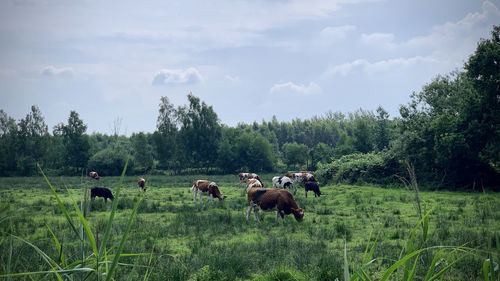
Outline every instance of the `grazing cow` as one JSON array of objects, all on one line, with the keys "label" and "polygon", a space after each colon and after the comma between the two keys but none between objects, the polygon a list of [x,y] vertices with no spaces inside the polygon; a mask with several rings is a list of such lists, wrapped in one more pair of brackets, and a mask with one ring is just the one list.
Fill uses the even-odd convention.
[{"label": "grazing cow", "polygon": [[316,180],[313,174],[309,173],[303,173],[302,176],[302,182],[311,181],[317,182],[316,181]]},{"label": "grazing cow", "polygon": [[102,197],[107,201],[108,197],[110,200],[114,200],[114,197],[112,193],[108,188],[100,187],[95,187],[91,189],[91,200],[95,199],[95,197]]},{"label": "grazing cow", "polygon": [[314,192],[314,196],[317,197],[319,197],[322,193],[320,192],[319,185],[317,181],[306,181],[305,184],[305,196],[307,199],[307,194],[310,190]]},{"label": "grazing cow", "polygon": [[255,178],[251,179],[249,179],[246,181],[247,189],[246,188],[247,194],[248,192],[251,188],[258,187],[262,188],[263,186],[259,180]]},{"label": "grazing cow", "polygon": [[90,177],[94,179],[99,180],[100,178],[100,177],[97,172],[93,171],[92,170],[89,174]]},{"label": "grazing cow", "polygon": [[202,202],[202,196],[210,196],[210,201],[213,202],[213,198],[215,197],[219,199],[219,200],[223,200],[228,197],[223,195],[222,195],[216,183],[214,182],[209,181],[205,180],[197,180],[193,182],[193,185],[191,189],[191,192],[193,192],[193,203],[197,202],[196,201],[196,197],[198,192],[200,193],[199,199],[201,204]]},{"label": "grazing cow", "polygon": [[139,178],[138,181],[138,185],[139,191],[146,191],[145,182],[146,184],[146,182],[144,178]]},{"label": "grazing cow", "polygon": [[313,174],[311,172],[305,171],[298,171],[300,172],[292,173],[287,173],[284,175],[290,178],[295,182],[297,182],[301,183],[305,181],[316,181]]},{"label": "grazing cow", "polygon": [[296,192],[296,188],[292,179],[286,176],[283,176],[281,177],[276,176],[272,178],[273,186],[274,188],[278,188],[293,189],[293,193],[295,194]]},{"label": "grazing cow", "polygon": [[304,214],[304,210],[298,207],[297,203],[296,203],[292,194],[287,190],[275,188],[252,188],[247,194],[247,203],[248,205],[246,217],[247,222],[251,211],[253,207],[255,216],[257,222],[259,222],[258,211],[260,209],[264,211],[270,211],[277,210],[276,221],[280,215],[284,224],[284,215],[293,214],[297,221],[302,221]]},{"label": "grazing cow", "polygon": [[264,187],[264,185],[260,178],[258,174],[252,173],[239,173],[238,176],[240,180],[239,188],[240,186],[241,188],[242,183],[245,182],[249,179],[257,179]]}]

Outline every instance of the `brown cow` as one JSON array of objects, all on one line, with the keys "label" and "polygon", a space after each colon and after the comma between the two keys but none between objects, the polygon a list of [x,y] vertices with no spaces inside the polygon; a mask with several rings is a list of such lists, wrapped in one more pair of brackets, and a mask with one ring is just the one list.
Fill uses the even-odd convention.
[{"label": "brown cow", "polygon": [[210,201],[213,202],[213,198],[215,197],[219,199],[219,200],[223,200],[228,197],[223,195],[222,195],[216,183],[214,182],[209,181],[205,180],[197,180],[193,182],[193,185],[191,189],[191,192],[193,192],[193,203],[197,202],[196,201],[196,197],[198,192],[200,192],[200,196],[199,197],[200,203],[202,203],[202,196],[210,196]]},{"label": "brown cow", "polygon": [[261,182],[257,179],[255,178],[251,178],[253,179],[248,179],[246,182],[247,190],[246,188],[247,194],[251,188],[258,187],[262,188],[263,186]]},{"label": "brown cow", "polygon": [[93,171],[92,170],[89,174],[90,177],[94,179],[99,180],[101,178],[98,174],[97,172]]},{"label": "brown cow", "polygon": [[248,179],[252,179],[254,178],[258,180],[261,184],[263,187],[264,185],[260,178],[258,174],[254,173],[239,173],[238,176],[240,180],[239,188],[240,186],[241,188],[242,183],[247,181]]},{"label": "brown cow", "polygon": [[304,210],[300,208],[295,201],[293,195],[287,190],[276,188],[252,188],[247,194],[247,203],[248,205],[246,217],[247,222],[252,208],[254,209],[255,218],[259,223],[258,210],[269,211],[277,210],[276,221],[280,215],[284,224],[284,216],[292,213],[297,221],[302,221],[304,214]]},{"label": "brown cow", "polygon": [[138,181],[138,185],[139,191],[146,191],[145,182],[146,184],[146,182],[144,178],[139,178]]}]

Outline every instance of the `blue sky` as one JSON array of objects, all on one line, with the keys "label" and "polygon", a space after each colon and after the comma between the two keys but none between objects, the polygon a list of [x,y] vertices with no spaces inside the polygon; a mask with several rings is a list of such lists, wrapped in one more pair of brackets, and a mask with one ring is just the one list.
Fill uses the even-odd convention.
[{"label": "blue sky", "polygon": [[232,126],[239,122],[268,121],[275,115],[279,121],[290,121],[295,118],[306,119],[332,111],[353,112],[358,109],[375,110],[380,104],[394,117],[399,116],[398,107],[409,102],[409,95],[431,81],[437,75],[459,70],[474,51],[480,38],[489,38],[493,24],[500,24],[500,0],[424,0],[420,1],[398,0],[266,1],[262,0],[180,1],[121,1],[7,0],[0,2],[0,108],[17,120],[25,117],[33,104],[39,107],[50,130],[59,122],[66,123],[71,110],[77,111],[88,128],[87,132],[112,133],[119,119],[121,134],[155,131],[160,96],[167,96],[175,106],[187,104],[186,96],[190,91],[214,108],[222,123]]}]

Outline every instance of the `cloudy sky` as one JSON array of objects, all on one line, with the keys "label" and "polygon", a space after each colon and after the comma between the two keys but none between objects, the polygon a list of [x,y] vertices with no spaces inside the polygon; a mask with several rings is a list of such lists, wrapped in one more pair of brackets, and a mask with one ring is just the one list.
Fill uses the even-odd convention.
[{"label": "cloudy sky", "polygon": [[394,117],[399,116],[398,107],[408,102],[410,93],[419,90],[435,76],[459,69],[474,51],[480,38],[489,38],[493,24],[500,24],[500,0],[306,0],[240,0],[126,1],[0,0],[0,108],[17,120],[25,117],[33,104],[39,107],[50,130],[59,122],[66,123],[71,110],[77,111],[91,133],[96,132],[111,134],[119,119],[121,134],[155,131],[160,96],[167,96],[175,106],[187,104],[186,96],[190,91],[214,108],[222,123],[232,126],[240,122],[269,121],[275,114],[279,121],[289,121],[295,118],[307,119],[331,111],[352,112],[360,108],[374,111],[380,104]]}]

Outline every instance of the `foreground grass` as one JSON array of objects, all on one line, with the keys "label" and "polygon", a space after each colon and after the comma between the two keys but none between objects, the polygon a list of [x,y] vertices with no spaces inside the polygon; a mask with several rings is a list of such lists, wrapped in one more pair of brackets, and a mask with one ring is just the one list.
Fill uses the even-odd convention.
[{"label": "foreground grass", "polygon": [[[263,223],[258,224],[253,217],[245,222],[246,200],[235,176],[199,176],[149,176],[148,189],[138,209],[138,214],[123,248],[123,253],[153,253],[152,257],[121,257],[120,262],[129,266],[117,267],[116,280],[141,280],[146,276],[151,280],[245,280],[249,279],[268,280],[327,280],[344,279],[344,239],[346,243],[348,264],[361,264],[367,244],[378,237],[373,254],[375,261],[367,270],[376,279],[380,278],[383,270],[399,259],[413,228],[419,219],[413,205],[413,195],[405,190],[363,186],[332,185],[320,188],[326,196],[305,198],[302,188],[295,197],[299,206],[306,209],[305,221],[298,223],[290,215],[284,225],[275,223],[275,213],[263,213]],[[67,260],[78,259],[80,244],[71,239],[73,235],[43,178],[0,178],[2,212],[0,218],[2,232],[0,248],[0,273],[39,271],[48,269],[29,245],[8,239],[8,234],[14,234],[36,245],[51,257],[60,257],[47,226],[51,228],[61,243]],[[466,245],[478,252],[463,257],[447,272],[445,280],[484,280],[482,269],[489,247],[496,247],[495,235],[500,229],[500,196],[496,194],[441,192],[420,192],[423,210],[434,209],[430,218],[429,235],[426,243],[419,241],[421,247]],[[98,182],[78,177],[59,177],[50,180],[69,211],[73,203],[82,200],[83,188],[97,185],[115,189],[119,178],[107,177]],[[138,195],[136,183],[137,177],[125,177],[110,240],[111,245],[117,244],[126,229],[127,221]],[[189,188],[194,179],[207,179],[216,181],[228,199],[210,204],[205,196],[203,204],[194,204]],[[87,217],[98,243],[103,235],[112,204],[99,199],[90,203],[90,211]],[[433,260],[433,252],[420,255],[415,277],[424,279],[426,266]],[[264,182],[269,187],[272,175],[265,175]],[[50,281],[53,276],[37,276]],[[9,261],[10,248],[14,253]],[[370,240],[370,232],[375,233]]]}]

